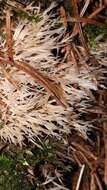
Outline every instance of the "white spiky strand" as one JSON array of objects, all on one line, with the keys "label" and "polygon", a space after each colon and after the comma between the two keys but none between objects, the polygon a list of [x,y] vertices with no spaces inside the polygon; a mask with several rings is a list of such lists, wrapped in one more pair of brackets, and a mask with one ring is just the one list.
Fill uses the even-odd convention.
[{"label": "white spiky strand", "polygon": [[[13,57],[17,67],[9,67],[9,73],[7,74],[2,66],[0,68],[0,89],[1,111],[1,118],[0,118],[2,126],[0,130],[0,135],[3,140],[11,143],[18,144],[22,145],[24,140],[25,136],[34,143],[36,136],[44,134],[59,137],[64,133],[69,133],[72,126],[76,128],[76,130],[80,132],[80,134],[86,138],[87,127],[92,126],[91,122],[86,122],[77,118],[82,112],[86,112],[86,109],[89,105],[88,101],[90,101],[92,97],[90,95],[90,90],[97,90],[97,85],[93,78],[93,72],[94,68],[92,66],[90,73],[84,66],[84,61],[81,65],[79,74],[75,69],[74,64],[60,60],[59,56],[55,57],[52,52],[53,48],[59,49],[64,46],[67,41],[67,37],[60,41],[64,35],[65,30],[62,26],[56,27],[59,21],[59,18],[51,19],[51,13],[49,13],[55,5],[53,3],[45,12],[39,13],[40,19],[38,23],[32,23],[27,20],[20,20],[16,25],[14,32],[13,39],[14,43],[13,45],[14,53]],[[37,81],[29,75],[30,72],[24,72],[24,69],[20,70],[21,65],[27,71],[31,68],[34,68],[33,75],[36,70],[47,77],[43,78],[41,83],[38,82],[40,78]],[[63,102],[63,96],[57,97],[57,94],[60,89],[63,89],[64,94],[67,104],[66,108],[61,105],[55,100],[62,97],[61,102]],[[48,82],[56,89],[56,98],[49,93],[52,89],[49,91],[41,84],[45,83],[48,85]],[[6,53],[6,42],[1,37],[0,42],[0,46],[5,55]],[[79,88],[74,88],[72,84],[77,84]],[[74,110],[74,106],[78,111],[78,115]],[[53,81],[49,81],[49,77],[51,80]],[[45,80],[45,78],[47,80],[47,84]]]}]

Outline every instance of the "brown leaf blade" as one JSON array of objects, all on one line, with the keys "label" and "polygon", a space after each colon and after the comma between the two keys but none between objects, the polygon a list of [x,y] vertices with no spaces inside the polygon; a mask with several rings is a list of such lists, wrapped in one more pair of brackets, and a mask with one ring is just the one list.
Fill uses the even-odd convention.
[{"label": "brown leaf blade", "polygon": [[[61,86],[57,84],[48,77],[44,75],[37,70],[26,63],[25,62],[17,61],[15,62],[14,63],[14,67],[15,67],[20,70],[24,71],[25,73],[29,75],[36,81],[40,84],[53,95],[57,102],[65,108],[67,107],[66,98],[65,100],[64,92]],[[0,58],[0,64],[3,65],[7,64],[7,63],[11,65],[13,64],[12,61],[6,60],[7,59]]]}]

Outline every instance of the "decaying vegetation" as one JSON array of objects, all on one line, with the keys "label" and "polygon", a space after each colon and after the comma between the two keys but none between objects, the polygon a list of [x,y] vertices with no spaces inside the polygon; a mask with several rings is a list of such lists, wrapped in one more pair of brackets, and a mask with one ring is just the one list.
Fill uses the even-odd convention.
[{"label": "decaying vegetation", "polygon": [[42,190],[48,189],[59,190],[69,189],[76,190],[102,190],[107,188],[107,120],[106,114],[107,112],[107,99],[106,95],[107,87],[107,27],[107,2],[102,0],[96,1],[92,0],[76,1],[78,0],[56,1],[53,2],[49,1],[20,1],[9,0],[5,1],[1,1],[1,6],[0,57],[0,135],[1,139],[0,158],[0,189],[33,190],[33,189]]}]

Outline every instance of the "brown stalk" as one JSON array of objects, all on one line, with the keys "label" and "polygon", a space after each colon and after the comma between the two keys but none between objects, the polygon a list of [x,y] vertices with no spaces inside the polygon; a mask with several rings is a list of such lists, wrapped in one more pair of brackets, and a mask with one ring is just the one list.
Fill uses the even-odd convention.
[{"label": "brown stalk", "polygon": [[[103,124],[103,133],[104,143],[105,155],[104,168],[104,178],[105,186],[107,186],[107,122],[106,120]],[[107,105],[107,97],[105,93],[104,100],[104,104]],[[105,114],[105,116],[106,116],[106,115]]]},{"label": "brown stalk", "polygon": [[98,8],[92,13],[88,16],[88,18],[92,18],[96,16],[98,14],[104,9],[107,7],[107,5],[103,5],[103,6]]},{"label": "brown stalk", "polygon": [[[60,85],[57,84],[49,78],[50,77],[45,76],[38,71],[34,68],[27,64],[27,63],[19,61],[15,61],[17,62],[14,62],[14,67],[18,68],[18,69],[23,71],[27,74],[29,75],[36,81],[40,84],[53,95],[57,102],[61,104],[63,107],[67,107],[67,104],[65,99],[63,90]],[[12,65],[12,61],[6,60],[0,58],[0,64],[2,64],[3,65],[8,63],[8,64]]]},{"label": "brown stalk", "polygon": [[54,96],[58,103],[59,103],[63,106],[65,107],[67,106],[66,101],[64,97],[64,93],[63,90],[60,85],[57,84],[49,78],[50,77],[45,76],[35,69],[27,64],[28,63],[24,63],[20,61],[17,61],[15,64],[16,67],[20,70],[22,70],[28,74],[38,82],[44,86],[53,96],[54,94]]},{"label": "brown stalk", "polygon": [[104,122],[103,126],[104,132],[104,141],[105,155],[105,160],[104,163],[105,161],[104,166],[104,178],[105,186],[107,186],[107,122]]},{"label": "brown stalk", "polygon": [[82,23],[89,24],[93,24],[97,26],[103,26],[104,24],[90,18],[85,18],[81,17],[83,18],[79,17],[70,17],[70,21],[73,22]]},{"label": "brown stalk", "polygon": [[[77,26],[79,33],[81,42],[86,52],[87,56],[91,55],[90,54],[89,49],[85,40],[81,25],[81,23],[79,22],[75,24],[77,24]],[[74,13],[74,17],[78,18],[79,16],[78,8],[77,1],[78,0],[71,0],[73,8]]]},{"label": "brown stalk", "polygon": [[11,13],[9,9],[6,11],[6,41],[7,49],[8,59],[11,61],[13,61],[13,43],[12,38],[11,23]]},{"label": "brown stalk", "polygon": [[[107,121],[104,121],[103,124],[103,133],[104,147],[105,158],[104,161],[104,178],[105,186],[107,186]],[[107,103],[107,96],[105,91],[101,92],[100,91],[99,102],[100,106],[102,103],[102,101],[105,107]],[[107,114],[105,113],[102,115],[106,117]],[[99,117],[100,117],[99,113],[98,116]]]}]

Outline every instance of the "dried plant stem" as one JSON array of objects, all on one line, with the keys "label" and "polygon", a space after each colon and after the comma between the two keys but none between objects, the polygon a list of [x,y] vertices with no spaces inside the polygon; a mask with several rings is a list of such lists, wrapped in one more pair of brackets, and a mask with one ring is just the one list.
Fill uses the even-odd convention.
[{"label": "dried plant stem", "polygon": [[97,173],[94,172],[93,174],[96,180],[97,184],[99,188],[99,190],[104,190],[101,182]]},{"label": "dried plant stem", "polygon": [[92,0],[86,0],[84,5],[80,13],[80,17],[84,16],[85,13],[91,1]]},{"label": "dried plant stem", "polygon": [[12,50],[13,46],[12,36],[11,27],[11,13],[9,9],[6,11],[6,35],[7,49],[8,56],[9,60],[13,61],[13,48]]},{"label": "dried plant stem", "polygon": [[[103,133],[104,147],[105,156],[104,165],[104,178],[105,186],[107,186],[107,121],[104,121],[103,126]],[[104,107],[107,103],[107,97],[105,92],[104,91],[101,95],[100,93],[99,100],[99,104],[101,105],[103,101],[104,103]],[[106,116],[106,112],[102,114],[104,115],[103,116],[107,117]],[[98,116],[99,117],[100,117],[99,113]]]},{"label": "dried plant stem", "polygon": [[104,132],[104,140],[105,154],[105,158],[104,171],[104,180],[106,187],[107,185],[107,122],[104,122],[103,126]]},{"label": "dried plant stem", "polygon": [[107,5],[102,5],[104,6],[99,7],[92,13],[88,16],[88,18],[92,18],[96,16],[98,14],[104,9],[107,7]]},{"label": "dried plant stem", "polygon": [[[105,155],[104,168],[104,178],[105,186],[107,186],[107,124],[106,120],[103,124],[103,133],[104,143]],[[104,105],[107,105],[107,96],[105,92],[104,97]],[[106,115],[105,114],[105,116],[106,116]]]},{"label": "dried plant stem", "polygon": [[85,165],[82,165],[80,173],[76,187],[76,189],[74,190],[79,190],[80,188],[80,186],[83,175],[85,169]]},{"label": "dried plant stem", "polygon": [[46,76],[45,76],[35,69],[27,64],[28,63],[22,63],[24,62],[17,61],[15,65],[19,70],[22,70],[28,74],[36,80],[36,81],[45,86],[46,89],[53,95],[54,95],[54,96],[58,103],[59,103],[63,106],[66,107],[66,103],[65,102],[67,101],[64,101],[63,92],[62,87],[61,89],[60,85],[56,84],[56,83]]},{"label": "dried plant stem", "polygon": [[70,20],[71,22],[82,23],[89,24],[93,24],[97,26],[102,26],[105,24],[102,23],[97,21],[90,18],[85,18],[81,17],[83,18],[79,17],[70,17],[71,19]]}]

